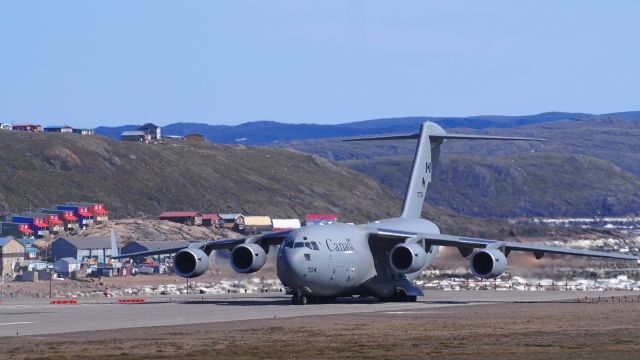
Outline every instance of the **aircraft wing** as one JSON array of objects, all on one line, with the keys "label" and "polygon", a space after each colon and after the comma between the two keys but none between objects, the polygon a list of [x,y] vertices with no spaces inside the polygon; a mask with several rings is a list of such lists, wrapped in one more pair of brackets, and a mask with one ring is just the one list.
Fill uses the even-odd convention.
[{"label": "aircraft wing", "polygon": [[427,244],[456,247],[460,249],[487,248],[499,248],[504,250],[506,256],[511,251],[521,251],[533,253],[539,259],[545,254],[556,254],[606,258],[626,260],[637,260],[640,264],[640,258],[637,256],[619,253],[587,250],[567,248],[548,246],[540,244],[512,242],[441,234],[433,234],[401,231],[392,229],[373,228],[369,235],[375,238],[401,240],[411,238],[417,238],[424,239]]},{"label": "aircraft wing", "polygon": [[210,254],[212,251],[220,249],[231,249],[240,244],[245,243],[257,243],[264,247],[267,247],[273,245],[279,245],[281,242],[291,230],[285,230],[281,231],[271,232],[255,235],[208,241],[194,242],[187,246],[183,246],[177,247],[133,253],[123,254],[111,257],[114,259],[137,257],[143,257],[167,254],[173,254],[185,248],[198,248],[203,250],[206,254]]}]

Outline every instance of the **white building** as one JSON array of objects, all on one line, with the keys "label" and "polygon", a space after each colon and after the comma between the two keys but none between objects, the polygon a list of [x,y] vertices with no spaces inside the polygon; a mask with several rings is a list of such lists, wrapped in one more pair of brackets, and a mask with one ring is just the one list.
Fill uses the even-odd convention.
[{"label": "white building", "polygon": [[54,263],[54,268],[57,273],[68,275],[75,271],[78,271],[80,268],[80,263],[76,259],[69,257],[65,257],[67,258],[62,258],[58,260]]}]

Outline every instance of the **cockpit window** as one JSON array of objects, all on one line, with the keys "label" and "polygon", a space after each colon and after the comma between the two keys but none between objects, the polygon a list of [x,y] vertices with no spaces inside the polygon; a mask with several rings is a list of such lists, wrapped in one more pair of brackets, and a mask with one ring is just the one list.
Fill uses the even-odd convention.
[{"label": "cockpit window", "polygon": [[311,241],[311,245],[314,251],[315,250],[319,250],[319,248],[316,242],[315,241]]},{"label": "cockpit window", "polygon": [[284,246],[288,248],[292,248],[294,243],[293,239],[290,239],[285,242]]},{"label": "cockpit window", "polygon": [[313,248],[310,242],[306,242],[304,243],[307,248],[311,250],[313,250]]},{"label": "cockpit window", "polygon": [[304,247],[304,243],[300,242],[296,242],[294,245],[294,248],[299,248]]}]

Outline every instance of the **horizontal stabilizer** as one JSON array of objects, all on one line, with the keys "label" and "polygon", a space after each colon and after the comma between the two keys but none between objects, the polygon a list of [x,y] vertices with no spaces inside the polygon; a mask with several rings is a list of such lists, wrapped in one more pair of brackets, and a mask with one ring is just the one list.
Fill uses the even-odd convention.
[{"label": "horizontal stabilizer", "polygon": [[[476,140],[514,140],[537,141],[545,141],[546,139],[537,138],[519,137],[494,136],[490,135],[480,135],[458,134],[443,133],[441,134],[430,134],[429,137],[432,142],[436,142],[440,140],[449,139]],[[344,139],[343,141],[349,142],[352,141],[365,141],[388,140],[399,140],[418,139],[420,134],[418,132],[413,134],[403,134],[383,136],[378,136],[354,138]]]},{"label": "horizontal stabilizer", "polygon": [[430,140],[449,139],[476,140],[513,140],[536,141],[545,141],[546,139],[539,138],[517,137],[496,136],[488,135],[480,135],[458,134],[452,134],[446,133],[444,134],[436,134],[430,135]]}]

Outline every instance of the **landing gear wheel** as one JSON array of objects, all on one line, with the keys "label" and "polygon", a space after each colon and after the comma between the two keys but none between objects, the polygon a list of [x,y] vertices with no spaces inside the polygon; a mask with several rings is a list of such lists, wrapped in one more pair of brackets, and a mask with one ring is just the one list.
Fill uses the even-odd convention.
[{"label": "landing gear wheel", "polygon": [[300,305],[300,297],[299,293],[295,292],[292,294],[292,298],[291,301],[292,305]]},{"label": "landing gear wheel", "polygon": [[307,296],[305,295],[301,295],[299,299],[299,305],[307,305],[309,300]]}]

